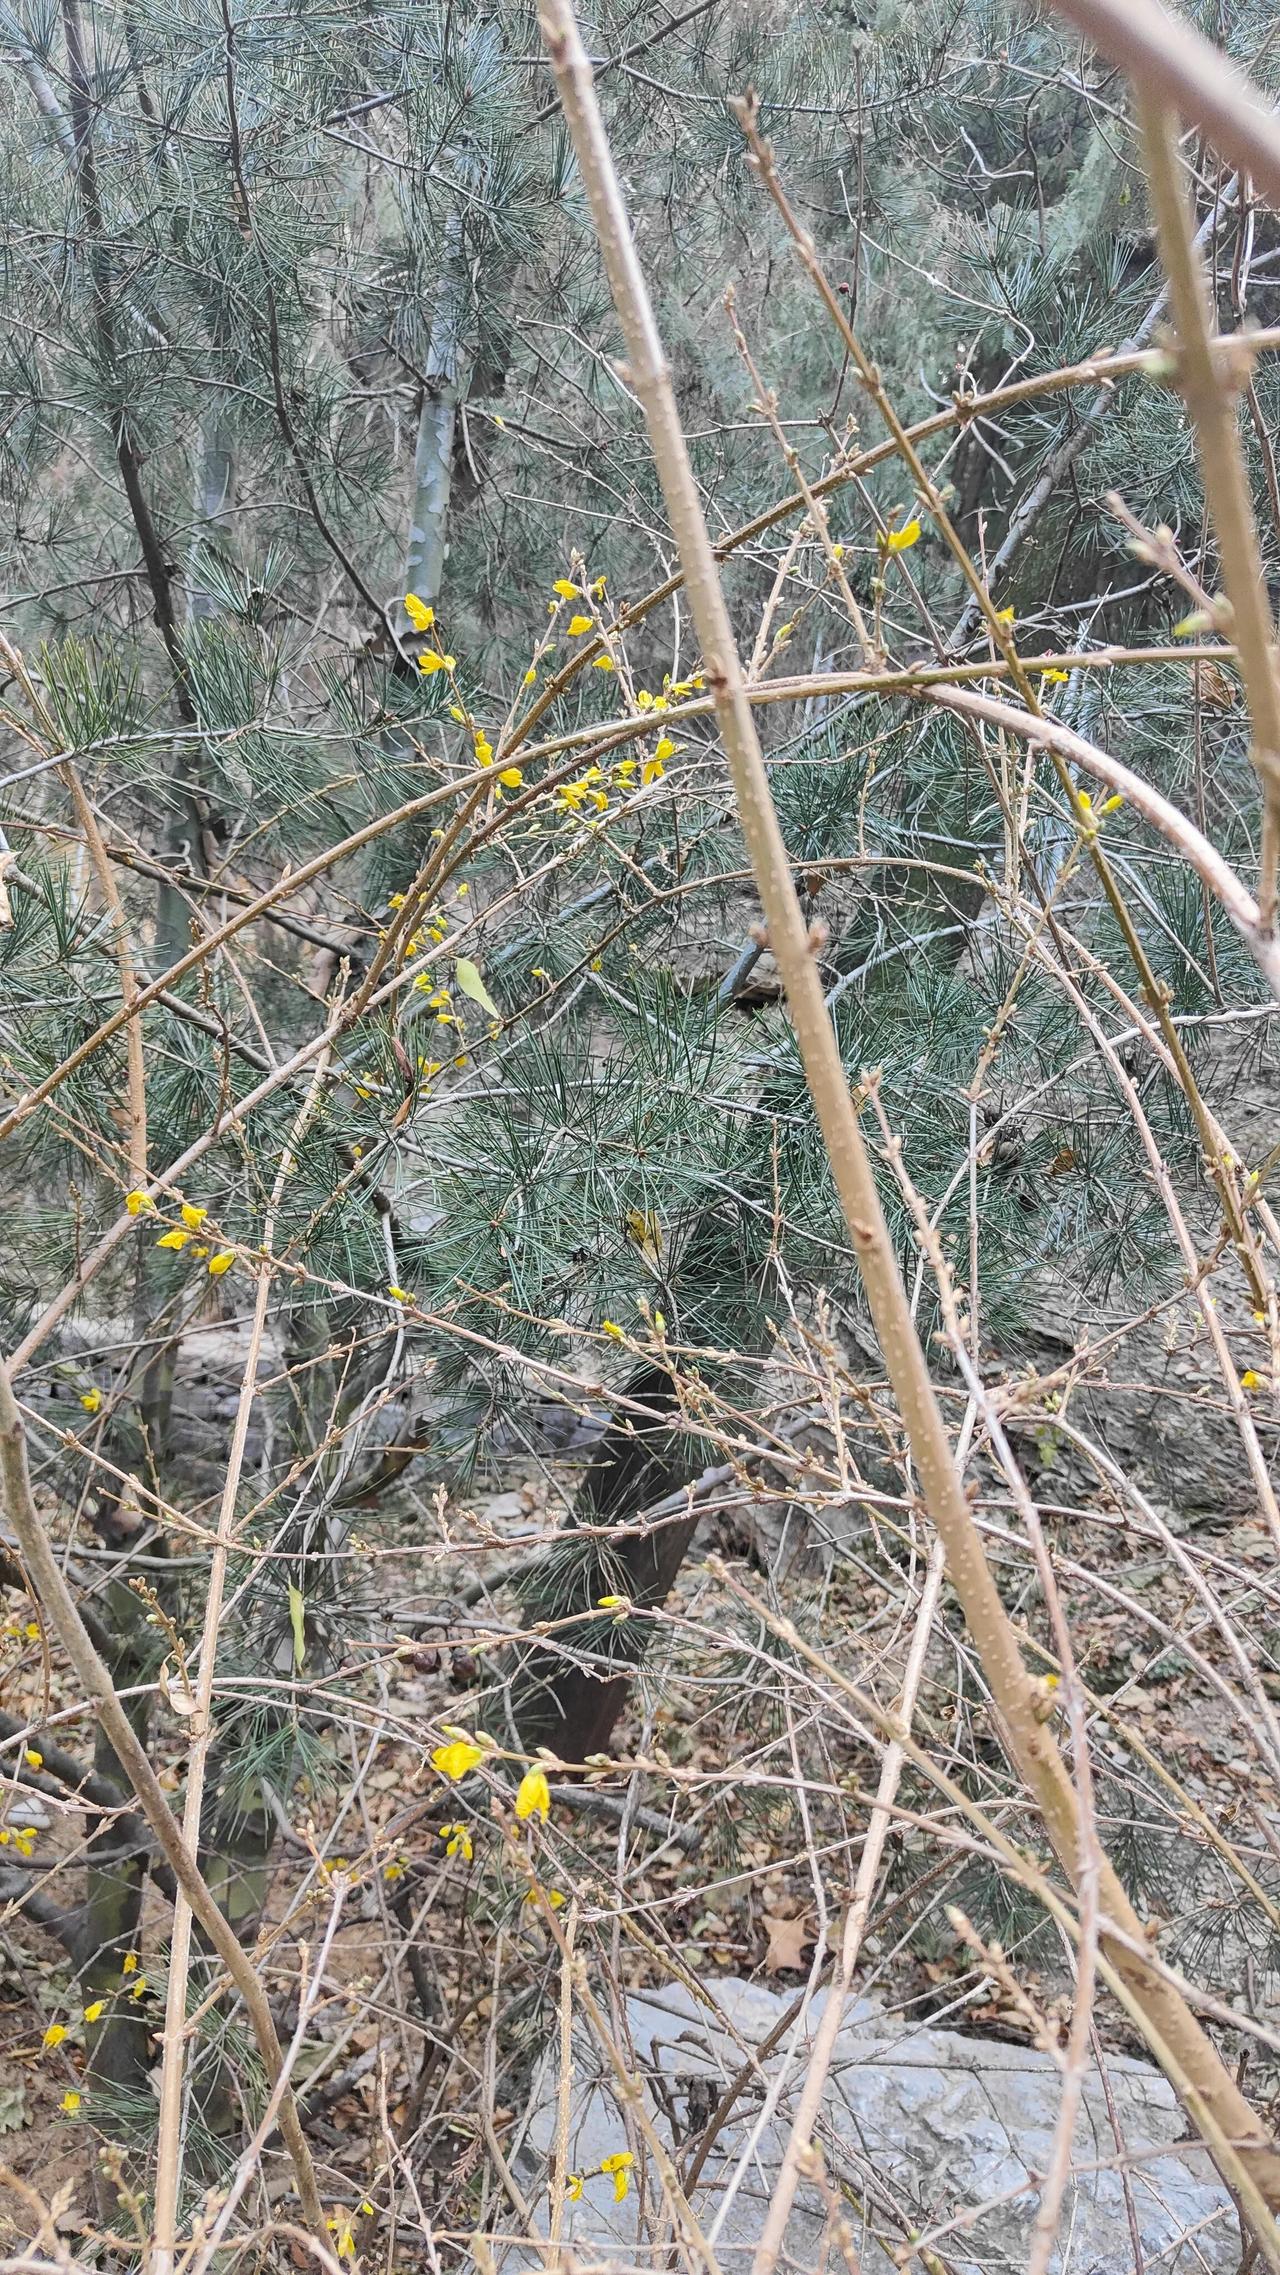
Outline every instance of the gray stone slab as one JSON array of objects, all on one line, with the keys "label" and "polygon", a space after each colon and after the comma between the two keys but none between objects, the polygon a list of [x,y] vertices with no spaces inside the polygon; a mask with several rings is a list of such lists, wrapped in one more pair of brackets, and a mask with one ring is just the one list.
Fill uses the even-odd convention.
[{"label": "gray stone slab", "polygon": [[[953,2275],[1024,2269],[1038,2200],[1034,2176],[1047,2166],[1062,2093],[1054,2058],[1032,2049],[894,2021],[862,2001],[847,2010],[827,2082],[820,2136],[826,2174],[838,2187],[865,2275],[888,2275],[906,2234],[961,2220],[937,2246]],[[1234,2210],[1204,2151],[1190,2142],[1174,2094],[1160,2074],[1144,2062],[1115,2055],[1106,2070],[1122,2146],[1118,2151],[1102,2081],[1091,2068],[1075,2135],[1072,2170],[1054,2267],[1061,2275],[1163,2275],[1236,2275],[1241,2245]],[[758,1986],[728,1978],[705,1983],[713,2009],[680,1985],[627,1998],[624,2015],[636,2074],[661,2141],[681,2159],[723,2088],[792,2002]],[[581,2198],[564,2206],[563,2239],[576,2253],[648,2270],[669,2265],[673,2229],[656,2174],[643,2168],[643,2142],[628,2118],[611,2069],[593,2038],[577,2033],[571,2093],[570,2170],[585,2175]],[[707,2160],[692,2204],[726,2275],[746,2275],[777,2174],[823,1999],[817,1995],[802,2033],[765,2059]],[[557,2064],[549,2054],[538,2079],[516,2165],[544,2235],[556,2128]],[[818,2191],[803,2181],[790,2219],[782,2265],[811,2275],[845,2266]],[[632,2188],[619,2205],[600,2160],[628,2147],[637,2156]],[[776,2111],[765,2117],[766,2095],[777,2085]]]}]

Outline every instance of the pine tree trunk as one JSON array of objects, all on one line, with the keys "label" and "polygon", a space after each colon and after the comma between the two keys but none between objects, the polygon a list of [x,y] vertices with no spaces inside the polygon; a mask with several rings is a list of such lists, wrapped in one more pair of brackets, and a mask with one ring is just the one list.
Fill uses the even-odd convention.
[{"label": "pine tree trunk", "polygon": [[415,453],[413,506],[405,560],[405,588],[433,607],[440,597],[448,546],[448,519],[452,485],[452,463],[458,404],[465,386],[462,332],[466,301],[461,215],[455,209],[446,222],[441,277],[433,311]]}]

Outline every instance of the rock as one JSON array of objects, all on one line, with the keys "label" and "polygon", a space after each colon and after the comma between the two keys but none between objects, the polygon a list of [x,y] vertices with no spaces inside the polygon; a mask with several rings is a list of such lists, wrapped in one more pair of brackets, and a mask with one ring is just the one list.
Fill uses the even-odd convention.
[{"label": "rock", "polygon": [[509,1530],[516,1526],[527,1530],[533,1500],[524,1490],[511,1490],[488,1497],[480,1503],[479,1512],[485,1527]]},{"label": "rock", "polygon": [[[891,2255],[908,2235],[959,2221],[936,2247],[951,2275],[1025,2266],[1038,2199],[1035,2177],[1047,2169],[1061,2096],[1060,2072],[1050,2054],[890,2019],[862,2001],[850,2002],[838,2037],[817,2135],[828,2180],[840,2195],[864,2275],[894,2275]],[[1164,2275],[1239,2268],[1240,2236],[1233,2206],[1205,2152],[1190,2142],[1181,2110],[1161,2073],[1142,2061],[1111,2055],[1106,2067],[1144,2263]],[[679,2166],[704,2127],[721,2091],[792,2003],[759,1987],[729,1978],[704,1985],[720,2016],[681,1985],[631,1996],[625,2002],[626,2027],[651,2120]],[[614,2074],[593,2036],[576,2034],[569,2142],[570,2171],[586,2176],[580,2199],[564,2203],[562,2240],[581,2256],[602,2254],[644,2268],[663,2268],[673,2235],[670,2215],[637,2127],[628,2127]],[[725,2275],[746,2275],[771,2196],[824,1994],[819,1993],[800,2036],[793,2030],[764,2061],[712,2148],[691,2201]],[[1101,2079],[1089,2068],[1053,2268],[1072,2275],[1134,2275],[1136,2262],[1121,2166]],[[557,2119],[557,2060],[549,2054],[538,2076],[516,2169],[545,2236]],[[779,2270],[842,2266],[818,2189],[801,2180]],[[620,2205],[600,2161],[626,2148],[635,2152],[634,2184]],[[686,2250],[671,2265],[695,2267]]]}]

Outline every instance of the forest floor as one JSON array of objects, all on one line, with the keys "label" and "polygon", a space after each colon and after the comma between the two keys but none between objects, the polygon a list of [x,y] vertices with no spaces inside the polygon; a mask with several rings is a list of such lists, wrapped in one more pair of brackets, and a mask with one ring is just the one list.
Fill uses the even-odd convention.
[{"label": "forest floor", "polygon": [[[770,1572],[770,1514],[709,1522],[677,1585],[669,1639],[614,1737],[619,1758],[662,1756],[671,1769],[555,1786],[550,1825],[518,1843],[500,1808],[469,1808],[466,1841],[452,1833],[464,1812],[430,1762],[440,1722],[467,1722],[498,1645],[519,1619],[508,1592],[452,1620],[439,1608],[483,1567],[508,1568],[504,1547],[553,1525],[572,1472],[517,1464],[451,1519],[451,1544],[422,1559],[423,1500],[368,1520],[362,1599],[342,1668],[326,1676],[329,1776],[305,1780],[282,1809],[263,1918],[264,1966],[287,2035],[316,1943],[339,1915],[299,2071],[326,2197],[351,2208],[379,2193],[393,2142],[416,2167],[424,2201],[446,2225],[476,2219],[480,2169],[521,2116],[523,2092],[554,2016],[559,1962],[553,1924],[531,1886],[572,1900],[596,1970],[619,1989],[733,1975],[800,1995],[837,1934],[876,1762],[850,1732],[797,1730],[785,1689],[753,1696],[731,1665],[703,1549],[718,1544],[811,1635],[891,1697],[909,1636],[904,1569],[861,1520],[835,1553],[802,1540],[785,1573]],[[1201,1618],[1185,1573],[1099,1506],[1083,1549],[1079,1508],[1058,1530],[1100,1585],[1075,1587],[1070,1607],[1080,1668],[1101,1709],[1095,1728],[1102,1831],[1164,1956],[1272,2034],[1280,2023],[1280,1939],[1272,1920],[1211,1851],[1206,1820],[1277,1904],[1280,1823],[1273,1777],[1231,1710],[1231,1650]],[[921,1821],[893,1833],[858,1987],[894,2014],[1021,2042],[1068,2029],[1071,1987],[1059,1945],[991,1872],[973,1871]],[[55,2203],[68,2233],[94,2221],[89,2173],[96,2142],[81,1998],[65,1951],[11,1905],[0,1921],[0,2161]],[[954,1609],[945,1600],[920,1705],[921,1733],[1001,1787],[988,1734],[961,1677]],[[1243,1516],[1183,1528],[1183,1544],[1227,1586],[1237,1619],[1266,1609],[1249,1588],[1273,1568],[1274,1548],[1261,1520]],[[33,1794],[40,1889],[76,1901],[85,1821],[65,1792]],[[47,1728],[64,1688],[18,1609],[5,1684],[6,1709]],[[158,2064],[168,1906],[152,1892],[143,1919],[138,1970]],[[1264,2110],[1280,2102],[1279,2042],[1227,2040]],[[1006,1952],[1006,1973],[976,1965],[944,1916],[956,1900]],[[161,1711],[152,1756],[175,1795],[183,1776],[184,1724]],[[1128,2021],[1104,1992],[1097,2013],[1103,2044],[1139,2053]],[[28,2226],[20,2201],[0,2192],[0,2249]],[[907,1784],[903,1801],[926,1817],[931,1797]],[[1163,1767],[1172,1784],[1135,1770],[1143,1760]],[[1264,1697],[1280,1695],[1280,1677],[1262,1674]],[[1194,1629],[1200,1665],[1178,1648]],[[121,2128],[99,2108],[108,2139]]]}]

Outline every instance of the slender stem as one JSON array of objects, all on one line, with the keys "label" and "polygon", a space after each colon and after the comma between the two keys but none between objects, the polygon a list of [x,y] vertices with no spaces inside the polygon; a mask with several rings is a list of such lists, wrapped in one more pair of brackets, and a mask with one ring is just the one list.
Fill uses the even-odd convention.
[{"label": "slender stem", "polygon": [[[123,1010],[130,1015],[126,1032],[128,1154],[131,1183],[143,1183],[147,1173],[147,1114],[142,1021],[134,1014],[137,992],[133,948],[123,903],[94,809],[69,758],[57,768],[70,797],[111,922]],[[58,732],[20,656],[0,633],[0,654],[24,693],[51,750],[58,746]]]},{"label": "slender stem", "polygon": [[1110,60],[1123,66],[1151,97],[1173,105],[1205,131],[1219,152],[1249,176],[1274,204],[1280,204],[1280,121],[1257,100],[1257,91],[1241,70],[1217,47],[1156,0],[1053,0],[1053,5]]},{"label": "slender stem", "polygon": [[[807,2056],[804,2080],[750,2275],[771,2275],[781,2252],[801,2170],[802,2157],[813,2137],[848,1993],[852,1985],[905,1762],[902,1742],[892,1738],[886,1747],[851,1900],[843,1926],[840,1951],[817,2030]],[[944,1561],[940,1536],[931,1549],[897,1710],[905,1729],[910,1729],[942,1588]]]},{"label": "slender stem", "polygon": [[183,726],[195,726],[196,720],[173,596],[173,572],[166,543],[156,525],[142,480],[143,455],[138,446],[122,380],[115,307],[116,286],[111,274],[93,131],[93,99],[77,0],[61,0],[66,47],[75,178],[86,225],[94,325],[106,367],[119,388],[120,400],[113,406],[115,451],[122,484],[135,528],[159,628],[172,673],[176,710]]},{"label": "slender stem", "polygon": [[[266,1993],[252,1963],[220,1911],[180,1831],[164,1791],[84,1625],[48,1535],[36,1509],[28,1471],[25,1430],[6,1367],[0,1364],[0,1471],[8,1513],[36,1595],[62,1645],[76,1677],[133,1789],[174,1875],[243,2000],[268,2078],[273,2081],[281,2074],[282,2052]],[[321,2247],[327,2247],[326,2229],[312,2162],[292,2094],[282,2100],[280,2120],[305,2218]]]},{"label": "slender stem", "polygon": [[[1081,1867],[1081,1819],[1077,1796],[1052,1734],[1038,1716],[1038,1696],[966,1499],[892,1246],[795,888],[661,343],[570,0],[543,0],[540,19],[625,340],[631,384],[645,411],[652,450],[679,551],[740,817],[803,1063],[887,1369],[898,1401],[926,1506],[944,1546],[949,1571],[991,1688],[1009,1752],[1036,1801],[1064,1871],[1075,1879]],[[1129,1995],[1147,2040],[1173,2076],[1216,2156],[1238,2170],[1222,2143],[1233,2143],[1262,2200],[1280,2204],[1280,2154],[1183,1999],[1147,1957],[1140,1924],[1111,1866],[1102,1858],[1097,1881],[1103,1950]]]},{"label": "slender stem", "polygon": [[349,582],[372,615],[394,636],[392,619],[377,598],[343,544],[324,511],[307,456],[299,438],[289,409],[281,347],[279,312],[269,261],[255,218],[245,173],[236,81],[236,26],[227,0],[222,0],[221,14],[224,37],[224,82],[228,127],[228,151],[235,194],[235,220],[255,253],[262,279],[266,336],[274,407],[279,427],[317,530],[344,571]]},{"label": "slender stem", "polygon": [[1237,378],[1214,351],[1208,289],[1179,169],[1174,116],[1143,82],[1135,82],[1134,95],[1161,256],[1168,277],[1179,346],[1177,382],[1195,426],[1207,501],[1217,534],[1222,574],[1232,613],[1232,629],[1251,718],[1251,756],[1260,780],[1263,803],[1258,899],[1262,929],[1270,934],[1275,925],[1277,861],[1280,856],[1280,684],[1277,680],[1265,576],[1235,413]]},{"label": "slender stem", "polygon": [[[1158,358],[1154,350],[1136,346],[981,394],[957,396],[951,405],[904,430],[913,445],[1065,388],[1094,384],[1110,402],[1117,380],[1158,368]],[[571,661],[540,690],[510,736],[504,736],[500,749],[504,757],[525,745],[535,725],[553,707],[564,687],[588,668],[605,644],[597,634],[583,640]],[[714,543],[715,560],[723,561],[807,506],[804,496],[794,493]],[[814,497],[823,498],[856,481],[899,451],[892,436],[853,456],[811,486]],[[639,623],[684,586],[684,570],[678,566],[663,582],[626,608],[626,627]],[[1250,336],[1254,350],[1280,345],[1280,328]]]},{"label": "slender stem", "polygon": [[[762,1625],[824,1679],[832,1692],[849,1701],[865,1722],[899,1744],[916,1770],[947,1799],[956,1815],[979,1833],[1014,1881],[1034,1894],[1065,1935],[1078,1945],[1082,1926],[1049,1876],[911,1736],[899,1718],[885,1711],[876,1701],[727,1568],[719,1554],[708,1558],[708,1570]],[[1123,1944],[1104,1935],[1098,1964],[1099,1974],[1146,2039],[1150,2049],[1205,2141],[1245,2215],[1273,2275],[1280,2275],[1280,2239],[1261,2185],[1262,2175],[1251,2142],[1240,2142],[1221,2129],[1220,2113],[1204,2095],[1197,2075],[1183,2068],[1179,2047],[1162,2036],[1160,2027],[1121,1964],[1126,1942],[1130,1957],[1137,1955],[1142,1930],[1127,1931]],[[1184,1985],[1156,1960],[1149,1968],[1182,2004]],[[901,1822],[924,1821],[900,1805],[895,1812]],[[1206,2000],[1207,2010],[1228,2021],[1230,2011]]]},{"label": "slender stem", "polygon": [[[918,495],[970,586],[971,604],[980,607],[992,639],[1008,661],[1011,674],[1029,712],[1039,718],[1043,709],[1018,652],[1012,627],[995,610],[988,583],[970,557],[948,513],[942,497],[885,390],[880,374],[853,330],[845,308],[822,268],[811,234],[801,224],[784,191],[770,146],[760,133],[754,97],[734,105],[750,147],[752,161],[770,195],[869,395],[873,400],[913,480]],[[1154,971],[1130,909],[1092,823],[1089,809],[1062,755],[1049,743],[1048,754],[1145,994],[1154,1011],[1199,1132],[1208,1174],[1218,1188],[1228,1226],[1248,1276],[1254,1304],[1265,1309],[1267,1293],[1256,1273],[1238,1202],[1211,1146],[1209,1118],[1190,1063],[1169,1011],[1167,995]]]},{"label": "slender stem", "polygon": [[[273,1277],[272,1250],[276,1217],[285,1186],[295,1166],[296,1148],[320,1096],[328,1053],[317,1060],[309,1087],[281,1155],[264,1225],[255,1302],[209,1571],[194,1712],[192,1716],[182,1831],[189,1853],[198,1857],[207,1763],[213,1732],[213,1703],[218,1633],[223,1614],[226,1572],[235,1533],[236,1505],[254,1403],[258,1393],[258,1368]],[[174,2264],[182,2152],[181,2114],[187,2020],[186,2009],[193,1909],[180,1885],[175,1901],[170,1947],[161,2080],[151,2275],[170,2275]]]},{"label": "slender stem", "polygon": [[1133,771],[1064,724],[1047,718],[1037,719],[1006,702],[973,689],[936,686],[922,691],[928,701],[948,710],[984,720],[1045,749],[1080,768],[1123,798],[1168,840],[1217,898],[1275,994],[1280,998],[1280,943],[1263,931],[1258,905],[1217,849],[1180,810]]}]

